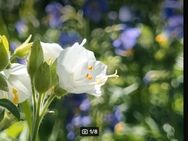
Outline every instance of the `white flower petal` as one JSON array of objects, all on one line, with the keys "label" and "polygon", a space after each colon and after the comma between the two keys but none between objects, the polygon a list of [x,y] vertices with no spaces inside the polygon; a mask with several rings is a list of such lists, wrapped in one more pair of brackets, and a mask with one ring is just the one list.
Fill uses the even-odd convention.
[{"label": "white flower petal", "polygon": [[41,42],[42,50],[43,48],[44,59],[46,62],[50,62],[48,61],[54,62],[57,57],[58,57],[60,53],[63,49],[59,44],[55,43],[47,43]]},{"label": "white flower petal", "polygon": [[27,69],[25,65],[15,63],[13,64],[12,64],[10,69],[4,71],[3,73],[7,79],[9,92],[3,92],[0,96],[0,98],[5,96],[6,98],[10,99],[13,103],[17,104],[22,102],[31,97],[32,94],[31,83],[29,75],[27,72]]},{"label": "white flower petal", "polygon": [[85,39],[80,45],[76,43],[71,47],[69,47],[63,50],[60,54],[57,60],[57,67],[56,71],[59,78],[59,83],[60,87],[66,90],[71,93],[77,93],[75,94],[84,93],[88,93],[92,95],[99,96],[101,96],[101,86],[104,85],[108,78],[106,74],[107,68],[107,66],[99,61],[96,61],[96,59],[93,52],[90,51],[81,46],[85,43]]}]

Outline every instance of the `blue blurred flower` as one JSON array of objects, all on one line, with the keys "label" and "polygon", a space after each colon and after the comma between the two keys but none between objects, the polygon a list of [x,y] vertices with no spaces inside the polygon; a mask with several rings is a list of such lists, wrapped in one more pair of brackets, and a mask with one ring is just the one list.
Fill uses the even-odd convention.
[{"label": "blue blurred flower", "polygon": [[114,21],[118,18],[118,15],[116,11],[110,11],[108,14],[108,16],[109,20]]},{"label": "blue blurred flower", "polygon": [[139,36],[141,32],[140,31],[138,28],[127,28],[120,34],[119,38],[113,41],[113,46],[114,46],[116,50],[115,50],[117,54],[121,55],[125,55],[126,51],[127,51],[133,48],[137,41],[137,39]]},{"label": "blue blurred flower", "polygon": [[182,38],[183,36],[183,16],[181,15],[177,15],[170,17],[168,20],[167,25],[165,29],[165,31],[167,34],[168,35],[171,37],[178,37]]},{"label": "blue blurred flower", "polygon": [[85,16],[86,16],[92,21],[96,23],[97,23],[101,20],[104,13],[105,12],[107,11],[108,7],[108,1],[106,0],[86,0],[83,7],[83,11]]},{"label": "blue blurred flower", "polygon": [[67,138],[67,140],[74,140],[75,138],[75,133],[78,128],[82,126],[87,126],[91,123],[91,119],[89,115],[89,113],[90,103],[88,98],[86,94],[70,94],[69,96],[64,98],[64,106],[65,106],[68,113],[66,114],[67,116],[65,123],[66,123],[66,129],[68,133]]},{"label": "blue blurred flower", "polygon": [[90,106],[90,102],[88,98],[86,99],[84,99],[80,105],[80,109],[81,111],[85,111],[89,110]]},{"label": "blue blurred flower", "polygon": [[67,139],[70,140],[74,140],[75,138],[75,132],[73,131],[69,131],[67,135]]},{"label": "blue blurred flower", "polygon": [[90,116],[82,116],[82,120],[81,118],[82,124],[80,124],[84,127],[88,126],[91,122],[91,120]]},{"label": "blue blurred flower", "polygon": [[130,10],[127,6],[122,6],[119,10],[119,17],[120,21],[125,22],[130,21],[132,17],[132,14]]},{"label": "blue blurred flower", "polygon": [[78,33],[74,31],[71,31],[67,32],[62,32],[59,38],[59,44],[64,47],[70,46],[74,44],[76,42],[81,42],[82,40],[82,39],[79,33]]},{"label": "blue blurred flower", "polygon": [[60,3],[56,2],[51,2],[53,3],[48,4],[45,9],[46,13],[47,12],[49,19],[49,25],[54,28],[55,27],[57,27],[61,25],[62,24],[61,15],[62,15],[61,11],[63,7]]},{"label": "blue blurred flower", "polygon": [[22,35],[26,34],[28,31],[28,27],[26,23],[24,22],[26,21],[20,20],[16,22],[15,27],[17,32]]},{"label": "blue blurred flower", "polygon": [[70,121],[68,124],[67,122],[66,129],[69,131],[74,130],[74,126]]},{"label": "blue blurred flower", "polygon": [[82,123],[81,118],[81,116],[79,115],[74,117],[73,116],[72,123],[75,127],[80,127]]},{"label": "blue blurred flower", "polygon": [[183,7],[183,2],[179,0],[165,0],[163,6],[163,12],[162,10],[165,20],[166,22],[167,20],[167,25],[165,26],[165,30],[164,28],[166,34],[170,37],[178,37],[182,38],[183,36],[183,15],[180,13],[184,12],[182,11]]},{"label": "blue blurred flower", "polygon": [[123,115],[122,111],[121,111],[119,106],[115,106],[113,109],[113,112],[108,114],[104,117],[104,120],[107,124],[107,129],[109,129],[113,131],[114,130],[114,126],[119,122],[123,120]]},{"label": "blue blurred flower", "polygon": [[16,48],[18,45],[16,42],[11,42],[10,45],[10,51],[12,51],[13,52]]},{"label": "blue blurred flower", "polygon": [[183,4],[182,1],[178,0],[165,0],[163,4],[163,13],[166,19],[167,18],[168,18],[176,14],[177,14],[178,10],[181,10],[183,8]]}]

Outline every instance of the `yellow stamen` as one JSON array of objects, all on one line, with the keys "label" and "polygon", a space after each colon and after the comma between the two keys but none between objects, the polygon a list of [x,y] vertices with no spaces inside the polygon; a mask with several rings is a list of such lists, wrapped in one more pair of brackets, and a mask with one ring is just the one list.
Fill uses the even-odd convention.
[{"label": "yellow stamen", "polygon": [[88,70],[93,70],[93,67],[92,66],[88,66]]},{"label": "yellow stamen", "polygon": [[19,98],[18,92],[16,88],[13,88],[12,90],[13,102],[14,104],[18,104]]},{"label": "yellow stamen", "polygon": [[86,74],[86,78],[89,80],[92,80],[93,76],[90,74]]},{"label": "yellow stamen", "polygon": [[[120,76],[118,75],[117,74],[117,70],[115,70],[115,73],[111,75],[106,75],[103,77],[101,77],[97,79],[95,80],[97,81],[89,83],[89,85],[102,85],[106,82],[107,78],[114,77],[116,78]],[[90,74],[87,74],[86,77],[88,78]]]}]

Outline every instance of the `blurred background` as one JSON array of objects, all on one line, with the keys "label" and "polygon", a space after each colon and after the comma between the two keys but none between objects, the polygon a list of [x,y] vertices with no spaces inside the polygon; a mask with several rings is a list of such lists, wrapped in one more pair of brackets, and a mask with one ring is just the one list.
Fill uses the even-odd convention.
[{"label": "blurred background", "polygon": [[[103,95],[99,98],[86,94],[70,94],[60,99],[56,99],[49,108],[55,112],[48,114],[43,121],[39,133],[40,141],[183,141],[183,0],[157,0],[153,1],[149,0],[5,0],[0,0],[0,35],[5,34],[9,40],[12,52],[17,47],[32,33],[32,41],[39,38],[44,42],[54,42],[58,43],[64,48],[72,45],[76,42],[82,43],[83,38],[87,38],[86,48],[94,52],[97,59],[108,65],[108,73],[111,74],[117,69],[120,77],[116,79],[109,79],[103,89]],[[17,122],[11,115],[7,115],[6,119],[0,122],[0,141],[27,141],[28,131],[26,123],[23,121]],[[79,129],[80,126],[89,127],[99,127],[100,131],[100,136],[96,137],[81,137]],[[25,63],[25,60],[17,58],[18,63]]]}]

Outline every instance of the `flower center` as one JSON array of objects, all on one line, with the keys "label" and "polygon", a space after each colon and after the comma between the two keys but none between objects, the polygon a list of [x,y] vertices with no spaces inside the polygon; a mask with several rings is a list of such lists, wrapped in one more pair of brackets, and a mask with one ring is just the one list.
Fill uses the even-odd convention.
[{"label": "flower center", "polygon": [[88,66],[87,70],[88,69],[89,70],[93,70],[93,67],[92,66]]},{"label": "flower center", "polygon": [[[88,84],[91,85],[103,85],[106,81],[108,78],[112,78],[115,77],[116,78],[120,76],[118,75],[117,74],[117,69],[114,74],[108,75],[103,75],[97,78],[96,78],[95,82],[92,82]],[[86,75],[87,79],[89,76],[92,77],[92,75],[88,74]],[[92,79],[91,77],[90,81]]]},{"label": "flower center", "polygon": [[86,76],[86,77],[88,80],[92,80],[93,76],[92,75],[87,73]]},{"label": "flower center", "polygon": [[19,97],[18,92],[16,88],[14,88],[12,89],[13,103],[16,104],[17,104],[19,100]]}]

